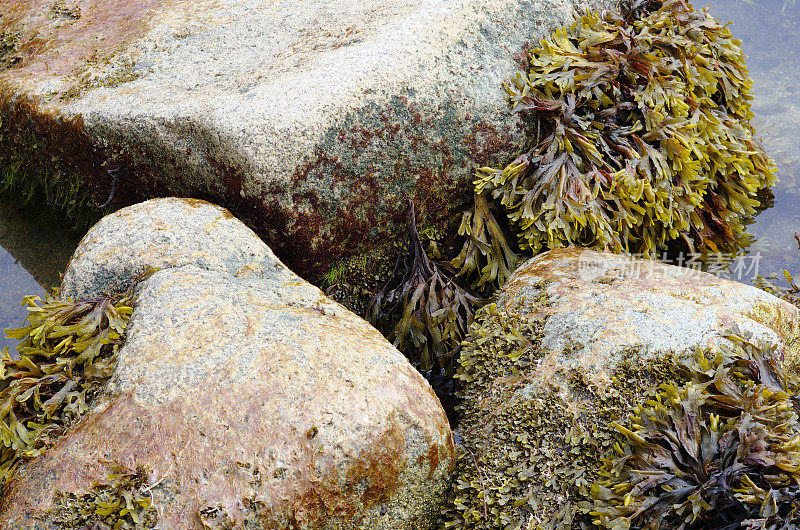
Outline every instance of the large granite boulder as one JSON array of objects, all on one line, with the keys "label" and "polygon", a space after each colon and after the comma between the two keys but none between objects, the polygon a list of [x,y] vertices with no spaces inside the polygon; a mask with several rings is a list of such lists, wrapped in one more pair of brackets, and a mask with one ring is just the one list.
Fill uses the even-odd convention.
[{"label": "large granite boulder", "polygon": [[373,245],[401,232],[405,199],[413,198],[426,222],[446,217],[470,199],[475,166],[505,162],[523,145],[527,134],[521,116],[508,113],[502,83],[526,66],[527,49],[552,28],[570,22],[576,7],[602,7],[606,0],[442,0],[253,1],[209,0],[178,2],[170,0],[25,0],[0,3],[0,164],[14,169],[16,178],[44,179],[52,200],[78,214],[91,205],[119,206],[156,196],[191,196],[220,202],[249,223],[290,267],[303,275],[324,271],[336,257],[361,246]]},{"label": "large granite boulder", "polygon": [[7,487],[0,511],[1,528],[53,528],[55,498],[76,497],[111,481],[118,469],[145,469],[147,486],[161,529],[224,528],[429,529],[443,497],[454,459],[453,442],[445,414],[428,384],[376,330],[288,270],[264,243],[222,208],[198,201],[161,198],[123,209],[90,230],[74,257],[61,285],[63,292],[81,298],[129,285],[141,272],[159,268],[137,287],[137,299],[114,375],[86,415],[43,455],[23,465]]},{"label": "large granite boulder", "polygon": [[508,280],[493,303],[479,312],[463,350],[459,375],[463,383],[460,431],[466,447],[448,520],[470,528],[570,528],[572,519],[580,513],[578,501],[597,477],[603,458],[612,454],[616,437],[610,421],[622,422],[665,382],[681,382],[680,362],[693,360],[697,348],[717,349],[732,344],[729,337],[749,335],[750,340],[778,350],[784,374],[797,374],[800,357],[800,313],[795,307],[756,288],[695,270],[612,254],[569,248],[550,251],[526,262]]}]

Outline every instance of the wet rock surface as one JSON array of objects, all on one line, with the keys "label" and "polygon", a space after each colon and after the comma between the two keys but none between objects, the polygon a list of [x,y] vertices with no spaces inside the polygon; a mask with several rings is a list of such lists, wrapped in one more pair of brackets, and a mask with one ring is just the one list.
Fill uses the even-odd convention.
[{"label": "wet rock surface", "polygon": [[[63,290],[79,297],[127,284],[142,268],[161,267],[137,287],[137,299],[114,376],[83,418],[46,453],[24,465],[7,487],[0,512],[2,528],[50,528],[54,525],[52,509],[57,495],[86,493],[99,484],[109,484],[119,469],[144,472],[160,528],[219,528],[237,524],[249,528],[406,529],[431,528],[452,467],[454,446],[445,414],[427,383],[376,330],[288,270],[257,237],[221,208],[197,201],[162,199],[136,205],[104,219],[83,240],[63,281]],[[219,250],[216,262],[205,253],[211,243]]]},{"label": "wet rock surface", "polygon": [[468,449],[460,462],[450,520],[474,529],[520,524],[525,528],[547,525],[569,529],[571,520],[579,515],[578,504],[596,478],[604,457],[612,453],[617,434],[609,423],[625,421],[636,406],[651,398],[663,382],[682,382],[679,363],[693,358],[698,347],[717,351],[722,344],[730,345],[731,330],[777,350],[784,373],[797,373],[800,344],[800,314],[796,308],[756,288],[694,270],[612,254],[570,248],[554,250],[531,259],[514,272],[492,304],[479,311],[461,355],[462,406],[459,429]]},{"label": "wet rock surface", "polygon": [[712,346],[720,340],[719,329],[734,326],[786,348],[787,361],[796,366],[800,356],[800,341],[788,326],[797,314],[795,308],[760,289],[690,268],[678,267],[653,261],[574,248],[554,250],[532,259],[514,273],[498,295],[497,308],[519,311],[523,315],[532,308],[524,302],[545,297],[551,305],[544,327],[542,341],[554,363],[561,365],[602,366],[632,347],[654,354],[667,351],[686,352],[698,347]]},{"label": "wet rock surface", "polygon": [[60,292],[63,296],[81,299],[97,297],[102,291],[124,291],[141,275],[151,269],[172,268],[194,265],[205,270],[234,275],[252,269],[275,271],[295,278],[275,256],[269,247],[248,228],[225,209],[200,200],[177,198],[164,198],[137,204],[119,211],[102,219],[85,235],[74,253],[64,274]]},{"label": "wet rock surface", "polygon": [[[55,165],[75,173],[100,206],[114,189],[112,207],[155,196],[187,195],[219,202],[250,223],[288,265],[304,276],[324,273],[338,257],[401,233],[405,199],[414,198],[425,224],[451,215],[472,197],[471,184],[476,166],[506,163],[527,139],[525,118],[508,113],[502,83],[526,65],[527,49],[551,29],[571,21],[575,7],[604,8],[602,0],[490,0],[298,2],[206,0],[67,1],[28,0],[0,5],[3,39],[0,108],[38,140],[36,157],[57,157]],[[83,139],[64,143],[65,136]]]}]

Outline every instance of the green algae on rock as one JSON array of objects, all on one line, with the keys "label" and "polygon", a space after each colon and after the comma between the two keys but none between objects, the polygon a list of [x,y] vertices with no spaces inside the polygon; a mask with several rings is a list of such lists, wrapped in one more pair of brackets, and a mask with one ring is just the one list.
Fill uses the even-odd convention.
[{"label": "green algae on rock", "polygon": [[116,354],[121,344],[131,312],[131,291],[124,294],[74,302],[52,296],[43,301],[39,297],[31,296],[25,298],[29,313],[27,326],[5,331],[9,337],[22,340],[17,346],[19,358],[12,358],[6,346],[3,353],[0,387],[0,428],[2,432],[2,448],[0,454],[0,485],[4,485],[11,478],[20,462],[40,455],[78,418],[86,412],[93,398],[112,374],[116,361]]},{"label": "green algae on rock", "polygon": [[592,503],[583,503],[590,507],[593,523],[603,528],[688,529],[752,528],[779,529],[800,524],[800,426],[797,397],[790,392],[781,372],[781,360],[774,347],[732,330],[732,345],[723,345],[718,352],[698,350],[694,360],[682,364],[684,383],[663,384],[656,397],[637,407],[624,425],[612,424],[622,436],[600,471],[602,479],[591,486]]},{"label": "green algae on rock", "polygon": [[[626,422],[640,404],[656,398],[661,384],[682,385],[687,379],[685,366],[699,348],[716,353],[738,347],[729,330],[734,326],[774,348],[789,389],[800,334],[798,309],[756,288],[703,273],[652,261],[576,248],[562,248],[539,255],[518,268],[495,297],[495,303],[483,307],[477,313],[461,352],[457,376],[461,383],[458,432],[464,440],[449,508],[440,524],[445,528],[520,529],[592,527],[591,485],[604,479],[599,472],[621,436],[613,423],[631,428]],[[735,369],[742,371],[749,366],[739,362]],[[753,366],[761,366],[753,354]]]},{"label": "green algae on rock", "polygon": [[[532,252],[571,244],[651,255],[667,242],[682,237],[702,251],[729,251],[746,241],[744,222],[759,204],[755,192],[774,183],[774,165],[753,138],[750,106],[752,81],[748,76],[740,44],[725,27],[704,11],[696,11],[684,0],[624,1],[621,11],[586,14],[569,27],[557,30],[530,53],[530,71],[506,84],[513,111],[535,113],[538,133],[529,149],[503,168],[481,167],[475,182],[477,193],[501,207],[520,248]],[[485,245],[492,252],[470,252],[471,240],[464,245],[469,258],[456,260],[464,272],[481,284],[502,282],[504,275],[493,272],[504,259],[496,253],[507,246],[502,240]],[[473,217],[486,208],[478,206]]]},{"label": "green algae on rock", "polygon": [[[7,86],[0,82],[0,192],[7,192],[10,197],[24,203],[43,202],[55,210],[63,213],[76,227],[85,228],[97,221],[105,212],[103,203],[112,191],[105,183],[110,179],[108,164],[117,165],[114,159],[117,154],[94,147],[85,132],[82,116],[76,116],[71,118],[43,113],[36,100],[23,97],[12,97]],[[42,114],[36,121],[30,117],[34,114]]]}]

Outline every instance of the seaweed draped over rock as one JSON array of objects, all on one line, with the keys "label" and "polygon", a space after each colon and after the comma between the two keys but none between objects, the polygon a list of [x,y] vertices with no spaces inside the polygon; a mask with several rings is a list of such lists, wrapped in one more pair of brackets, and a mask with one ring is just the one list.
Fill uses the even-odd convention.
[{"label": "seaweed draped over rock", "polygon": [[459,429],[464,438],[449,506],[439,523],[446,529],[492,530],[502,528],[532,529],[545,528],[569,529],[579,514],[579,507],[571,501],[579,488],[586,490],[596,476],[601,456],[613,446],[614,436],[607,423],[623,411],[630,410],[653,385],[674,378],[673,356],[641,362],[632,351],[632,362],[622,362],[609,374],[611,382],[602,386],[579,369],[562,366],[540,366],[548,351],[541,343],[550,303],[544,294],[540,299],[525,301],[536,311],[524,317],[489,304],[478,311],[462,350],[457,377],[461,382],[459,411],[462,419]]},{"label": "seaweed draped over rock", "polygon": [[18,358],[13,358],[5,347],[0,370],[0,436],[0,489],[11,478],[18,464],[42,453],[69,427],[86,412],[92,400],[112,374],[116,364],[116,354],[122,342],[131,312],[132,290],[122,294],[75,302],[49,295],[44,301],[35,296],[24,297],[28,309],[27,326],[6,330],[8,336],[21,341],[17,346]]},{"label": "seaweed draped over rock", "polygon": [[616,454],[606,460],[600,472],[603,478],[591,487],[593,523],[604,528],[692,529],[753,528],[771,529],[792,528],[800,526],[800,400],[790,392],[778,367],[780,360],[774,349],[754,342],[751,337],[734,334],[728,336],[736,343],[708,357],[700,350],[694,361],[684,364],[686,384],[663,384],[659,394],[634,410],[634,415],[623,425],[613,424],[626,440],[615,446]]},{"label": "seaweed draped over rock", "polygon": [[529,149],[503,168],[482,167],[475,182],[478,197],[474,210],[466,214],[459,233],[469,236],[455,264],[474,286],[490,292],[504,281],[518,259],[490,210],[502,215],[520,250],[531,252],[574,244],[618,251],[653,254],[668,241],[682,237],[693,247],[707,251],[730,251],[746,241],[744,222],[759,204],[755,193],[774,182],[774,164],[753,139],[750,105],[752,81],[749,77],[740,44],[725,26],[683,0],[624,1],[621,11],[585,14],[568,28],[559,29],[530,52],[530,71],[506,84],[513,111],[534,114],[538,132]]},{"label": "seaweed draped over rock", "polygon": [[490,305],[479,310],[462,351],[458,378],[464,383],[460,395],[464,441],[450,503],[439,524],[444,528],[496,529],[501,528],[534,529],[609,528],[613,529],[722,528],[791,528],[800,523],[800,427],[797,397],[790,392],[775,346],[763,344],[737,328],[721,332],[730,342],[714,349],[700,349],[680,355],[667,352],[644,362],[635,349],[625,361],[606,367],[608,377],[594,378],[568,366],[541,366],[546,349],[540,344],[548,305],[545,299],[536,301],[538,318],[521,318]]}]

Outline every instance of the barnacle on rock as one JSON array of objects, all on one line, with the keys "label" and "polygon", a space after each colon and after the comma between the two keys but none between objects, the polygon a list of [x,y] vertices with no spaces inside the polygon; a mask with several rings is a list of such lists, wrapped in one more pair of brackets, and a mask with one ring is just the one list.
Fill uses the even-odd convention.
[{"label": "barnacle on rock", "polygon": [[28,308],[27,326],[5,331],[9,337],[22,340],[17,346],[17,356],[11,356],[7,346],[4,350],[0,375],[0,428],[2,439],[0,446],[0,486],[5,484],[22,461],[39,455],[88,409],[91,400],[110,376],[115,368],[116,358],[132,310],[130,306],[132,294],[130,290],[123,294],[76,302],[49,296],[43,301],[35,296],[24,297]]},{"label": "barnacle on rock", "polygon": [[744,528],[793,528],[800,524],[800,424],[797,413],[799,402],[789,391],[779,368],[780,360],[773,348],[756,342],[749,336],[735,332],[728,336],[734,344],[723,346],[717,354],[698,350],[695,360],[682,364],[686,384],[663,384],[659,394],[634,410],[634,414],[624,424],[613,424],[625,441],[615,446],[616,454],[607,458],[601,470],[602,479],[591,486],[593,523],[605,528],[687,529]]},{"label": "barnacle on rock", "polygon": [[[534,113],[538,132],[530,149],[503,168],[481,167],[474,185],[479,196],[499,202],[521,249],[533,252],[573,244],[638,253],[653,253],[667,242],[683,236],[701,251],[730,251],[747,241],[743,221],[758,207],[757,191],[774,183],[774,165],[753,139],[750,105],[752,81],[748,75],[740,45],[727,28],[705,12],[696,12],[686,0],[635,0],[624,2],[620,11],[586,14],[569,27],[557,30],[530,53],[530,72],[518,75],[506,85],[513,111]],[[471,237],[456,264],[479,285],[504,281],[505,273],[491,274],[464,257],[474,255],[475,241]],[[486,264],[507,263],[505,242],[491,229],[481,246]],[[486,218],[485,205],[477,203],[472,218]]]},{"label": "barnacle on rock", "polygon": [[19,32],[0,32],[0,72],[19,63],[22,60],[14,54],[16,52],[20,43],[20,36]]},{"label": "barnacle on rock", "polygon": [[373,298],[367,311],[367,318],[374,325],[422,371],[439,371],[451,376],[454,371],[454,363],[474,312],[485,301],[469,293],[453,282],[450,276],[426,256],[417,232],[413,203],[409,203],[408,230],[409,239],[407,251],[398,257],[391,278]]},{"label": "barnacle on rock", "polygon": [[153,507],[145,470],[141,467],[135,472],[117,466],[108,478],[108,483],[95,485],[88,493],[80,494],[57,492],[51,512],[55,523],[59,524],[61,528],[89,528],[97,530],[155,528],[157,521],[157,510]]}]

